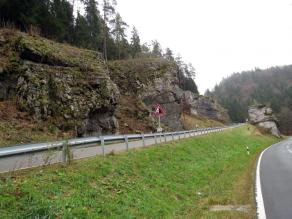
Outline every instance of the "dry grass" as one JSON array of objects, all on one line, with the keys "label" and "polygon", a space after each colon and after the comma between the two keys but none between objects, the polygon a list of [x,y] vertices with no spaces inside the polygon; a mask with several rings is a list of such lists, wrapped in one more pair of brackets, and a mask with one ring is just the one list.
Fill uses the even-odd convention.
[{"label": "dry grass", "polygon": [[183,125],[185,129],[192,129],[197,128],[210,127],[221,126],[224,124],[218,121],[217,121],[202,117],[200,117],[193,115],[183,114],[181,118]]},{"label": "dry grass", "polygon": [[62,139],[65,138],[69,138],[73,137],[74,133],[68,132],[63,132],[58,129],[49,121],[37,121],[32,118],[28,113],[22,112],[18,110],[14,101],[2,101],[0,104],[0,147],[7,146],[14,144],[37,142]]},{"label": "dry grass", "polygon": [[129,133],[137,132],[135,133],[145,133],[150,132],[154,130],[154,123],[149,116],[150,113],[147,108],[143,102],[137,98],[133,96],[128,96],[122,95],[119,100],[119,102],[116,115],[119,123],[120,128],[119,132],[122,134]]}]

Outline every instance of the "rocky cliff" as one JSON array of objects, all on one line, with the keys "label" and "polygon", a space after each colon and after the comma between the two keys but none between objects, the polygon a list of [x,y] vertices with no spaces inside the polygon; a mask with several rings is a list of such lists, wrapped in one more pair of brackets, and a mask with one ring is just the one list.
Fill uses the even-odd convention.
[{"label": "rocky cliff", "polygon": [[166,114],[161,121],[164,125],[174,130],[179,130],[184,128],[184,122],[181,115],[185,114],[208,118],[214,120],[220,121],[224,123],[229,121],[226,110],[223,109],[220,105],[210,98],[202,96],[191,91],[183,89],[182,82],[185,78],[181,75],[175,63],[160,59],[134,59],[136,60],[124,61],[115,61],[110,63],[109,65],[111,77],[118,86],[122,94],[137,97],[144,103],[149,110],[151,110],[152,106],[158,103],[166,110]]},{"label": "rocky cliff", "polygon": [[1,29],[0,34],[0,102],[14,103],[18,110],[29,113],[35,124],[47,121],[60,130],[73,130],[77,136],[96,135],[103,133],[132,132],[139,132],[154,131],[157,124],[151,116],[151,109],[153,104],[159,103],[166,109],[167,113],[162,119],[165,128],[178,130],[184,128],[182,115],[187,114],[227,122],[228,118],[225,110],[212,100],[185,89],[181,85],[186,78],[180,73],[174,62],[170,62],[163,59],[137,59],[122,61],[113,61],[106,65],[98,52],[76,48],[65,44],[60,44],[46,39],[9,30]]},{"label": "rocky cliff", "polygon": [[277,137],[280,137],[281,135],[278,129],[278,121],[274,114],[273,113],[272,109],[264,105],[256,105],[249,107],[248,111],[249,117],[249,122],[254,125],[258,126],[268,131],[272,134]]},{"label": "rocky cliff", "polygon": [[53,119],[55,124],[61,129],[76,129],[78,135],[87,135],[105,133],[113,133],[117,131],[118,126],[114,115],[119,94],[117,87],[111,80],[106,66],[98,53],[92,51],[79,49],[66,45],[53,42],[42,38],[29,36],[18,32],[13,32],[2,30],[0,40],[1,67],[0,78],[0,96],[1,100],[14,99],[19,110],[28,112],[37,120],[42,120]]}]

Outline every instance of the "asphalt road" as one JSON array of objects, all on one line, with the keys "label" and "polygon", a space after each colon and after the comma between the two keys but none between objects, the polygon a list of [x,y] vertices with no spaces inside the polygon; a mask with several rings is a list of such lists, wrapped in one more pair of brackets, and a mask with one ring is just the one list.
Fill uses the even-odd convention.
[{"label": "asphalt road", "polygon": [[292,138],[279,143],[272,146],[263,153],[260,164],[260,181],[265,214],[267,219],[292,219]]}]

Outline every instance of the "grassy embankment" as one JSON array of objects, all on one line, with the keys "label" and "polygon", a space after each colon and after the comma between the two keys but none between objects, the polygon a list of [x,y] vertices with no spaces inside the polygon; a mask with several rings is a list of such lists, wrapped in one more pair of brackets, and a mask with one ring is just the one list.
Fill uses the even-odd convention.
[{"label": "grassy embankment", "polygon": [[[96,157],[91,159],[75,162],[67,167],[53,166],[1,176],[0,187],[0,218],[253,218],[255,214],[254,207],[247,213],[227,211],[223,212],[209,212],[210,207],[217,204],[224,205],[253,205],[254,201],[253,193],[254,169],[258,153],[266,147],[278,141],[274,137],[260,135],[252,126],[245,126],[236,129],[166,144],[162,147],[154,147],[106,157]],[[247,144],[250,148],[251,155],[247,155],[245,147]]]}]

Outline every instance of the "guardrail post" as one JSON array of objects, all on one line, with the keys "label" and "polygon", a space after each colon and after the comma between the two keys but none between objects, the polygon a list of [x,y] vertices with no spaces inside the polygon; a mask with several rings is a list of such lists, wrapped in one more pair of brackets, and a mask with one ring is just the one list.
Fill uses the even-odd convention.
[{"label": "guardrail post", "polygon": [[165,144],[167,142],[166,135],[164,132],[164,138]]},{"label": "guardrail post", "polygon": [[145,138],[143,133],[141,136],[142,136],[143,147],[147,146],[146,145],[145,142]]},{"label": "guardrail post", "polygon": [[186,132],[184,130],[184,138],[186,138]]},{"label": "guardrail post", "polygon": [[179,134],[179,141],[181,138],[181,133],[177,133]]},{"label": "guardrail post", "polygon": [[129,144],[127,135],[124,136],[126,147],[127,152],[129,149]]},{"label": "guardrail post", "polygon": [[172,132],[171,134],[173,142],[174,140],[174,136]]},{"label": "guardrail post", "polygon": [[158,135],[154,134],[155,144],[157,144],[157,136]]},{"label": "guardrail post", "polygon": [[101,145],[102,149],[102,155],[105,156],[105,146],[104,137],[102,136],[100,136]]},{"label": "guardrail post", "polygon": [[69,149],[68,142],[65,141],[63,144],[62,149],[62,160],[64,165],[67,165],[69,161]]}]

